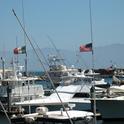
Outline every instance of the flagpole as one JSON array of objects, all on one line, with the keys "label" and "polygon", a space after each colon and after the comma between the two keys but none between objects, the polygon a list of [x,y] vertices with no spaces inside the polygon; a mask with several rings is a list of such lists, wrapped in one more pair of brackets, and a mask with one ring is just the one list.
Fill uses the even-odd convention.
[{"label": "flagpole", "polygon": [[[17,53],[17,57],[16,60],[17,58],[16,63],[18,67],[19,61],[19,57]],[[16,48],[18,48],[18,42],[17,44],[18,40],[17,35],[16,37]]]},{"label": "flagpole", "polygon": [[[92,70],[94,74],[94,49],[93,38],[93,32],[92,19],[92,15],[91,4],[91,0],[89,0],[89,4],[90,16],[90,31],[92,46]],[[93,101],[90,103],[93,104],[93,108],[94,118],[94,124],[96,124],[96,105],[95,92],[95,86],[94,75],[93,76],[93,84],[91,90],[93,94],[92,99],[91,101]],[[93,102],[94,103],[92,103],[92,102]]]},{"label": "flagpole", "polygon": [[94,49],[93,44],[93,35],[92,22],[92,15],[91,4],[91,0],[89,0],[89,4],[90,16],[90,37],[91,35],[90,39],[91,37],[92,47],[92,67],[94,70],[94,56],[93,47]]},{"label": "flagpole", "polygon": [[[24,41],[26,49],[25,58],[25,74],[27,77],[27,49],[26,40],[26,36],[24,32]],[[23,24],[24,29],[25,29],[25,25],[24,12],[24,7],[23,0],[22,1],[22,12]]]}]

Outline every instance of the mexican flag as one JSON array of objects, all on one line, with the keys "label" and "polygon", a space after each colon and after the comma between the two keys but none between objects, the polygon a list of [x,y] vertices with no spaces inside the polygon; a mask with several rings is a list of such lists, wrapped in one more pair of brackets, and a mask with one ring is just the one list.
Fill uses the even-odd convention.
[{"label": "mexican flag", "polygon": [[13,54],[25,54],[26,52],[26,46],[21,46],[23,47],[14,48],[13,52],[15,53]]}]

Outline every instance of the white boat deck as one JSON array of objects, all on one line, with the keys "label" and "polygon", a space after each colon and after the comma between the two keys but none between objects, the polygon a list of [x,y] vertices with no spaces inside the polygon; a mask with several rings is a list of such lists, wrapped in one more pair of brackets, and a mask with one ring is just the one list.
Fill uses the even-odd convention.
[{"label": "white boat deck", "polygon": [[58,97],[56,93],[52,93],[50,96],[41,98],[41,99],[28,100],[28,101],[14,103],[14,105],[21,105],[25,106],[30,105],[56,105],[54,104],[58,105],[56,104],[61,104],[61,102],[59,98],[60,97],[63,103],[68,103],[71,98],[72,98],[75,93],[80,87],[80,85],[69,85],[67,86],[59,86],[56,90],[58,91],[59,97]]}]

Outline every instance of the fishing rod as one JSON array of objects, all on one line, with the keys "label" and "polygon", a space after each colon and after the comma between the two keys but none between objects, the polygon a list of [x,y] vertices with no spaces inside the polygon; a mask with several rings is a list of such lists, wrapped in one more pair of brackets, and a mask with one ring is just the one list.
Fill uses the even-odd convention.
[{"label": "fishing rod", "polygon": [[40,63],[44,69],[44,70],[46,73],[50,81],[52,86],[56,93],[64,109],[68,117],[71,124],[73,124],[73,122],[70,117],[66,109],[65,108],[65,107],[60,96],[59,97],[59,93],[57,91],[51,78],[44,65],[43,64],[39,55],[35,49],[32,42],[29,37],[21,22],[20,21],[15,12],[13,8],[12,11],[18,22],[25,34],[31,46],[39,60]]}]

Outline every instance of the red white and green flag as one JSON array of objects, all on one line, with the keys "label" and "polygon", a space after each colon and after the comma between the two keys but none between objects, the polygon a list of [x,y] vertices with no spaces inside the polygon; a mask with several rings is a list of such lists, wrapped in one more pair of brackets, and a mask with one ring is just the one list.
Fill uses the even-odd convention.
[{"label": "red white and green flag", "polygon": [[89,44],[81,45],[80,46],[80,52],[91,52],[92,50],[92,43],[87,43]]},{"label": "red white and green flag", "polygon": [[13,52],[15,53],[13,54],[25,54],[26,52],[26,46],[21,46],[23,47],[14,48]]}]

